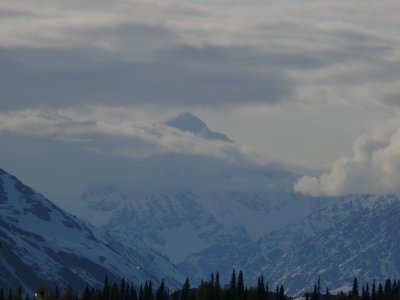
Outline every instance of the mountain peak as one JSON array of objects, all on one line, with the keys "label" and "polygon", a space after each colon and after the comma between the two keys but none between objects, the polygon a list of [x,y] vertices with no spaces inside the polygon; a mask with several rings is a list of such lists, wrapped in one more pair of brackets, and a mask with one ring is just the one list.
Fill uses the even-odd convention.
[{"label": "mountain peak", "polygon": [[191,113],[187,111],[165,122],[166,125],[179,129],[183,131],[188,131],[196,134],[203,131],[209,130],[209,129],[205,123],[197,117]]},{"label": "mountain peak", "polygon": [[187,110],[177,116],[166,121],[165,124],[168,126],[178,129],[182,131],[189,132],[207,139],[224,141],[232,143],[234,142],[224,134],[217,132],[211,131],[205,123],[200,119]]}]

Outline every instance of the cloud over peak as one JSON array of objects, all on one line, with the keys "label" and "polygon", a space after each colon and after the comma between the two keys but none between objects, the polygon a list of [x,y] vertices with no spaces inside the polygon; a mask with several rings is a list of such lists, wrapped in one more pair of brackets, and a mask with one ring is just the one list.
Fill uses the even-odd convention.
[{"label": "cloud over peak", "polygon": [[206,135],[179,129],[160,122],[137,122],[127,119],[116,119],[116,116],[110,118],[111,112],[107,114],[108,109],[103,109],[103,117],[95,115],[94,111],[88,111],[84,115],[73,110],[33,109],[0,114],[0,131],[5,130],[16,134],[72,143],[76,143],[81,150],[92,151],[109,155],[114,155],[135,158],[143,158],[155,155],[172,153],[190,155],[199,155],[217,157],[229,161],[237,161],[241,159],[242,153],[237,147],[228,140],[210,138]]}]

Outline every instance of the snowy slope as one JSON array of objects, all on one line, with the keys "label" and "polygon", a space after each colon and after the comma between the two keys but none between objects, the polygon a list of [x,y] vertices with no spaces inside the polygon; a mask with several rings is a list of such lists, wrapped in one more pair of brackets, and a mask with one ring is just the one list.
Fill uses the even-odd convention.
[{"label": "snowy slope", "polygon": [[[115,188],[105,188],[93,189],[83,194],[82,201],[88,204],[88,210],[87,215],[92,222],[108,230],[115,234],[143,239],[152,247],[168,256],[175,263],[180,263],[189,255],[200,250],[205,249],[215,241],[223,240],[226,235],[237,235],[236,228],[243,228],[242,236],[250,240],[256,240],[272,230],[283,227],[307,215],[312,206],[318,202],[300,196],[292,197],[285,192],[261,191],[246,192],[242,191],[187,191],[156,195],[138,195],[134,193],[122,192]],[[116,206],[111,206],[108,202],[113,202]]]},{"label": "snowy slope", "polygon": [[[95,207],[103,214],[109,213],[109,219],[103,225],[117,238],[128,237],[128,243],[136,239],[142,239],[151,247],[168,256],[184,274],[189,276],[194,283],[208,277],[211,272],[220,271],[223,280],[228,281],[232,268],[243,269],[249,284],[255,284],[257,275],[264,274],[271,285],[284,284],[292,295],[311,289],[320,274],[322,284],[332,290],[350,284],[354,276],[358,276],[361,282],[374,279],[383,280],[388,276],[395,278],[400,277],[400,261],[397,254],[400,250],[400,235],[397,229],[400,212],[400,202],[396,197],[352,196],[340,198],[312,198],[282,191],[240,191],[236,190],[224,191],[189,191],[164,194],[140,195],[108,187],[107,194],[99,193],[102,189],[86,193],[82,200],[91,206],[90,213],[96,215]],[[118,205],[112,206],[104,199],[118,199]]]},{"label": "snowy slope", "polygon": [[[232,163],[205,156],[175,154],[153,156],[130,168],[124,185],[114,177],[109,183],[89,188],[81,196],[79,215],[97,226],[107,230],[116,238],[128,244],[135,244],[135,240],[141,240],[149,247],[167,256],[194,284],[207,277],[212,272],[219,271],[223,281],[228,281],[232,268],[243,269],[249,284],[255,284],[257,275],[264,274],[272,286],[283,283],[291,294],[299,293],[305,289],[312,289],[317,277],[321,274],[321,282],[333,289],[349,284],[356,274],[361,280],[384,280],[388,275],[398,276],[394,269],[400,270],[399,261],[396,255],[400,239],[397,231],[393,230],[397,221],[399,201],[393,197],[351,196],[340,198],[314,198],[294,193],[292,188],[296,178],[294,174],[278,167],[262,167],[249,164],[245,160]],[[185,113],[165,123],[166,125],[213,140],[206,124],[191,114]]]},{"label": "snowy slope", "polygon": [[[354,275],[358,277],[360,283],[372,282],[373,278],[381,282],[388,278],[400,278],[400,260],[398,254],[400,250],[400,234],[398,230],[400,211],[400,200],[392,196],[381,197],[371,196],[347,196],[349,197],[320,199],[326,203],[320,203],[313,208],[306,217],[285,227],[269,232],[263,237],[255,241],[247,241],[242,238],[238,244],[234,238],[228,243],[217,243],[208,249],[193,254],[180,264],[180,268],[189,270],[192,276],[196,276],[200,272],[203,276],[212,270],[221,270],[223,276],[227,279],[231,268],[243,269],[249,281],[254,283],[259,275],[263,274],[272,287],[284,283],[288,293],[294,295],[307,291],[311,291],[320,275],[323,290],[327,287],[333,290],[349,286],[352,282]],[[237,236],[241,235],[239,230]]]},{"label": "snowy slope", "polygon": [[[381,281],[387,278],[400,278],[400,259],[398,255],[400,251],[400,233],[398,229],[400,210],[400,200],[392,196],[379,197],[375,196],[348,196],[343,198],[333,199],[327,199],[328,203],[310,213],[308,217],[299,222],[266,236],[256,243],[261,248],[266,262],[262,272],[274,282],[284,282],[293,293],[306,289],[311,290],[320,274],[322,286],[328,286],[331,290],[350,285],[356,275],[360,283],[370,282],[374,279]],[[268,257],[271,253],[278,249],[282,251],[276,257]],[[278,239],[280,247],[274,247],[274,237]],[[253,268],[250,263],[247,268]]]},{"label": "snowy slope", "polygon": [[2,271],[0,275],[0,286],[16,288],[20,285],[27,290],[33,290],[39,282],[44,281],[49,286],[70,284],[76,288],[83,288],[86,284],[93,285],[101,285],[107,272],[111,280],[119,280],[123,277],[134,283],[140,283],[148,278],[158,283],[163,277],[172,286],[179,286],[183,279],[174,266],[164,257],[132,240],[128,246],[97,229],[91,228],[83,222],[57,207],[44,197],[22,183],[15,177],[0,169],[0,267]]}]

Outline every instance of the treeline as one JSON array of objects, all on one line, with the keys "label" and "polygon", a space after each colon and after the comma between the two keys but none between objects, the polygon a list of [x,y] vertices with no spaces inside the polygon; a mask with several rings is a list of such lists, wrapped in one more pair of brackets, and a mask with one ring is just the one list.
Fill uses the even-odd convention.
[{"label": "treeline", "polygon": [[[389,277],[384,283],[384,284],[373,281],[371,287],[368,282],[360,288],[358,282],[357,278],[354,278],[351,290],[346,294],[343,292],[339,292],[336,297],[336,300],[400,300],[400,280],[396,280],[392,281]],[[324,300],[331,300],[332,296],[330,294],[328,289],[324,296]],[[315,296],[315,286],[313,294],[314,298],[310,300],[319,300],[318,296]]]},{"label": "treeline", "polygon": [[[0,287],[0,300],[288,300],[292,297],[285,296],[285,290],[283,285],[276,286],[272,289],[269,288],[268,284],[261,275],[258,279],[256,286],[246,287],[243,272],[239,271],[238,275],[233,269],[230,280],[226,285],[221,285],[219,273],[211,274],[210,279],[206,281],[202,281],[198,287],[192,288],[188,278],[185,281],[181,289],[174,291],[169,290],[163,280],[158,286],[154,286],[150,280],[138,286],[128,282],[123,279],[118,283],[110,283],[107,275],[101,288],[87,287],[79,293],[70,286],[65,288],[61,291],[57,286],[50,291],[46,291],[45,286],[41,283],[36,290],[35,295],[23,294],[21,287],[15,291],[6,291]],[[357,278],[354,278],[350,292],[340,292],[335,295],[331,294],[328,288],[323,292],[321,292],[319,279],[312,292],[303,294],[307,300],[400,300],[400,281],[388,279],[383,284],[373,281],[370,287],[368,283],[360,288],[358,284]]]}]

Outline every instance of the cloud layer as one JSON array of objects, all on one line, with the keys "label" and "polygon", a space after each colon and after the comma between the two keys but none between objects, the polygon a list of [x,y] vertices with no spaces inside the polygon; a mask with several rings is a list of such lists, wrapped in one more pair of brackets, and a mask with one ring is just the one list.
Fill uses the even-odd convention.
[{"label": "cloud layer", "polygon": [[132,105],[154,105],[164,107],[219,107],[253,105],[314,105],[318,103],[328,103],[365,105],[379,101],[391,105],[398,105],[400,55],[397,29],[400,25],[396,13],[400,8],[397,1],[386,1],[378,6],[373,2],[346,1],[333,3],[329,1],[303,1],[299,3],[291,1],[256,1],[249,3],[237,1],[188,1],[176,0],[161,3],[157,1],[85,1],[85,3],[65,1],[19,1],[5,0],[0,5],[0,72],[2,96],[1,109],[18,109],[40,105],[63,107],[73,104]]},{"label": "cloud layer", "polygon": [[399,184],[400,172],[400,139],[399,118],[395,118],[382,127],[369,134],[363,135],[356,140],[353,147],[353,157],[341,157],[335,162],[330,172],[324,173],[318,177],[304,176],[297,181],[294,187],[295,191],[305,194],[316,196],[333,196],[351,194],[395,194],[400,195],[400,188]]},{"label": "cloud layer", "polygon": [[[64,110],[42,109],[17,111],[0,114],[0,130],[7,131],[18,135],[22,135],[74,144],[77,149],[130,158],[144,158],[160,154],[174,154],[195,155],[215,157],[228,161],[237,162],[243,159],[243,154],[235,145],[227,142],[211,140],[167,126],[160,122],[135,122],[128,118],[129,112],[114,110],[114,116],[107,120],[107,116],[100,109],[100,113],[93,112],[80,113],[70,109]],[[116,121],[118,113],[126,121]],[[98,119],[102,113],[104,119]]]}]

